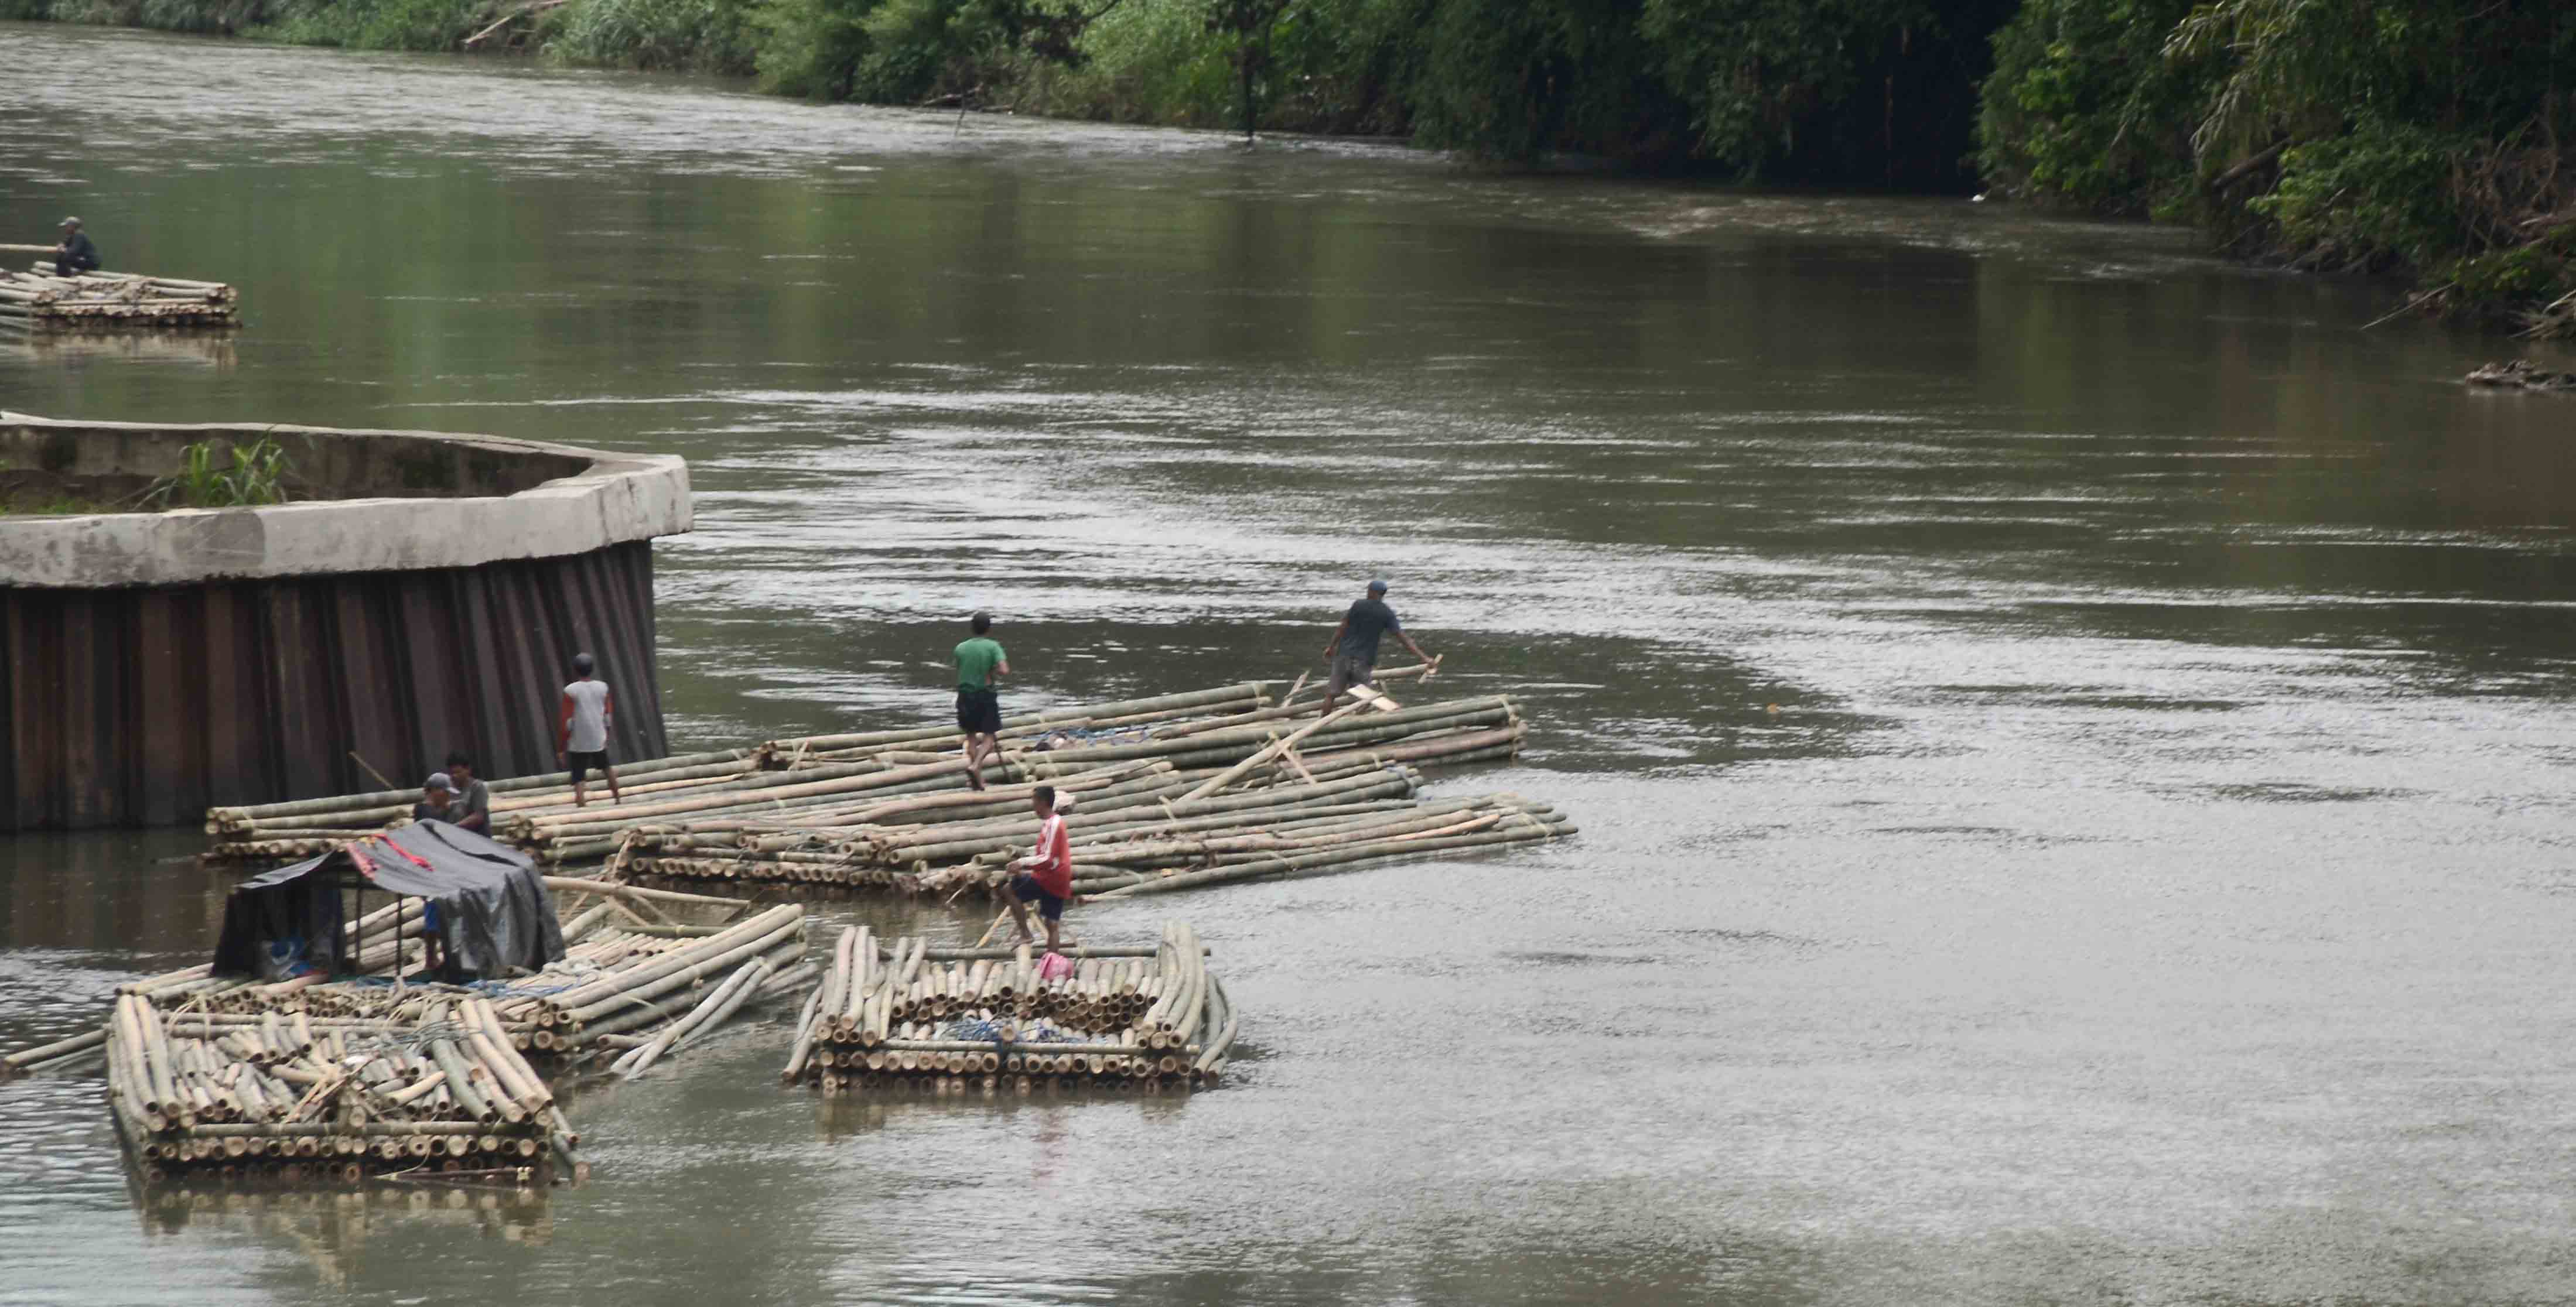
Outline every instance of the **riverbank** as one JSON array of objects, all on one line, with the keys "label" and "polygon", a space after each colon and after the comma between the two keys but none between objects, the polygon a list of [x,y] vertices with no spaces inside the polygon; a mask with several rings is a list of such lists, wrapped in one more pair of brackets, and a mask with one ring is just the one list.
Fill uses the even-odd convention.
[{"label": "riverbank", "polygon": [[2537,336],[2576,336],[2576,145],[2562,125],[2557,69],[2576,59],[2576,26],[2537,0],[2434,0],[2423,23],[2348,32],[2322,11],[2235,0],[2196,11],[2183,0],[1981,0],[1934,17],[1895,5],[1753,13],[1676,0],[1637,0],[1549,18],[1492,7],[1492,0],[1239,0],[1212,10],[1198,0],[1125,0],[1092,10],[1058,10],[1026,0],[0,0],[0,17],[132,26],[356,49],[509,53],[567,65],[722,74],[810,100],[955,107],[1101,122],[1386,137],[1509,164],[1570,152],[1643,173],[1727,176],[1925,194],[1987,192],[2060,209],[2190,224],[2230,256],[2296,269],[2398,273],[2414,286],[2397,306]]}]

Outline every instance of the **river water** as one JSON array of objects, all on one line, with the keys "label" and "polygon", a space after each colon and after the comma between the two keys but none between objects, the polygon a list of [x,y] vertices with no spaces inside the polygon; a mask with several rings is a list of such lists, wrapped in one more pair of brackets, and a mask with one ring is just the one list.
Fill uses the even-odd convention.
[{"label": "river water", "polygon": [[[1372,572],[1460,692],[1521,695],[1537,725],[1522,762],[1436,783],[1548,797],[1584,824],[1568,845],[1079,910],[1095,938],[1192,919],[1248,1016],[1247,1050],[1224,1089],[1188,1098],[820,1101],[775,1087],[784,1023],[755,1023],[637,1083],[580,1097],[592,1182],[539,1197],[160,1200],[130,1190],[90,1076],[0,1085],[0,1299],[92,1304],[349,1302],[2468,1303],[2576,1298],[2576,845],[2571,826],[2576,401],[2467,393],[2454,379],[2510,344],[2408,321],[2364,331],[2389,289],[2210,263],[2185,234],[1969,205],[1484,173],[1385,148],[804,105],[699,82],[0,25],[0,227],[32,241],[77,210],[115,264],[239,283],[251,323],[232,343],[0,344],[0,406],[59,416],[437,427],[687,455],[701,526],[659,546],[664,707],[678,748],[935,718],[961,613],[993,608],[1031,707],[1299,672]],[[225,884],[174,862],[197,837],[163,833],[13,839],[0,857],[0,1046],[77,1029],[121,979],[194,960]],[[971,935],[976,916],[862,903],[834,916]]]}]

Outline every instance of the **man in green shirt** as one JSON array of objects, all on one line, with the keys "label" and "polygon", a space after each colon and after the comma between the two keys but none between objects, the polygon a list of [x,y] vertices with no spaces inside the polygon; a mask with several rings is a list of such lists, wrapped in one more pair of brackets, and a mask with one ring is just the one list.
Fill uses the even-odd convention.
[{"label": "man in green shirt", "polygon": [[976,612],[969,621],[973,635],[954,649],[958,678],[957,721],[965,736],[965,769],[970,786],[978,791],[986,788],[978,752],[987,753],[996,764],[1001,760],[997,737],[1002,722],[993,681],[1010,673],[1004,649],[988,635],[992,622],[988,613]]}]

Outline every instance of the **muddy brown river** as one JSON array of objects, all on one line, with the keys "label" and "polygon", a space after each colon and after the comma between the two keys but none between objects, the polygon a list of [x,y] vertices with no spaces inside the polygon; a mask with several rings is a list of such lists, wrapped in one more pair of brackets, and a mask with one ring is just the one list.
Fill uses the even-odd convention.
[{"label": "muddy brown river", "polygon": [[[678,749],[936,718],[962,614],[992,608],[1029,708],[1301,672],[1372,573],[1459,692],[1520,695],[1536,726],[1523,760],[1434,783],[1550,798],[1584,825],[1570,844],[1077,909],[1090,935],[1147,937],[1168,914],[1195,922],[1245,1013],[1247,1049],[1223,1089],[1190,1097],[821,1100],[777,1087],[786,1012],[573,1105],[592,1180],[548,1193],[164,1198],[129,1182],[91,1073],[0,1084],[0,1300],[71,1304],[762,1303],[2502,1303],[2576,1298],[2576,699],[2576,399],[2469,393],[2455,379],[2513,343],[2408,320],[2364,331],[2391,289],[2210,262],[2186,233],[1971,205],[1477,171],[1403,149],[797,104],[704,82],[0,24],[0,240],[36,241],[76,211],[115,265],[238,283],[251,325],[231,340],[0,341],[0,407],[66,417],[428,427],[686,455],[700,529],[658,545],[664,707]],[[162,832],[13,838],[0,845],[0,1047],[74,1032],[125,978],[198,960],[228,882],[177,861],[200,837]],[[860,901],[830,915],[971,938],[982,914]]]}]

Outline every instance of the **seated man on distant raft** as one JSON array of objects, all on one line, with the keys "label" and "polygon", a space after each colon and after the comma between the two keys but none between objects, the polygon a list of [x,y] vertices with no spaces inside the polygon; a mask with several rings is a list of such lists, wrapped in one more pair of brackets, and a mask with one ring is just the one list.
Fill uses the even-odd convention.
[{"label": "seated man on distant raft", "polygon": [[74,216],[65,218],[60,225],[65,239],[54,250],[57,275],[67,277],[98,269],[101,265],[96,247],[82,229],[82,220]]}]

